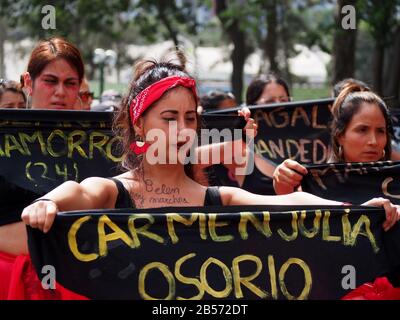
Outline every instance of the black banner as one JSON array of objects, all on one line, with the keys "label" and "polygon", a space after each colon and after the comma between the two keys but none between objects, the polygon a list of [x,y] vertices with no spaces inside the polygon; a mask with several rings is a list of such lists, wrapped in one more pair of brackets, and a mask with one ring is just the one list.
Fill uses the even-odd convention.
[{"label": "black banner", "polygon": [[245,207],[217,207],[165,208],[134,211],[114,210],[62,213],[58,215],[50,232],[45,234],[36,229],[28,229],[30,253],[39,277],[44,278],[43,266],[47,265],[55,268],[57,282],[68,289],[93,299],[307,299],[339,299],[351,290],[347,285],[350,278],[354,278],[354,285],[358,286],[400,265],[400,232],[398,224],[386,233],[381,226],[385,216],[382,209],[366,207],[282,207],[249,206]]},{"label": "black banner", "polygon": [[[258,134],[255,140],[255,144],[256,152],[274,163],[278,164],[289,158],[305,163],[314,163],[319,164],[327,162],[329,156],[330,140],[330,131],[328,126],[331,119],[331,113],[330,109],[334,100],[330,98],[328,99],[285,103],[279,104],[249,106],[253,117],[258,125]],[[234,109],[227,109],[219,111],[211,112],[209,114],[231,113]]]},{"label": "black banner", "polygon": [[322,197],[334,199],[338,201],[350,202],[354,204],[360,204],[374,197],[382,197],[387,198],[393,203],[400,204],[400,162],[383,161],[372,163],[351,163],[337,164],[311,165],[307,166],[308,174],[302,179],[302,190]]},{"label": "black banner", "polygon": [[111,113],[99,112],[18,110],[0,110],[0,142],[0,192],[1,196],[0,205],[0,225],[18,221],[23,208],[33,200],[48,192],[63,182],[69,180],[80,181],[91,176],[112,176],[118,174],[118,165],[120,158],[116,149],[119,138],[114,136],[111,131]]},{"label": "black banner", "polygon": [[392,147],[394,151],[400,152],[400,109],[398,108],[396,109],[391,109],[391,112],[393,124],[393,134]]}]

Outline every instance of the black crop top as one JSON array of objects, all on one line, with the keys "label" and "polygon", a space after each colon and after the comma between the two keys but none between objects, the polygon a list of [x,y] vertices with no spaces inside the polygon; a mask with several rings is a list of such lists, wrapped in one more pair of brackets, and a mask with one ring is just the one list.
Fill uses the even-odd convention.
[{"label": "black crop top", "polygon": [[[115,204],[115,209],[122,208],[137,208],[132,200],[128,190],[126,189],[121,181],[115,178],[109,178],[116,183],[118,191],[118,195]],[[221,206],[223,205],[220,193],[218,187],[208,187],[205,195],[204,206],[220,205]]]}]

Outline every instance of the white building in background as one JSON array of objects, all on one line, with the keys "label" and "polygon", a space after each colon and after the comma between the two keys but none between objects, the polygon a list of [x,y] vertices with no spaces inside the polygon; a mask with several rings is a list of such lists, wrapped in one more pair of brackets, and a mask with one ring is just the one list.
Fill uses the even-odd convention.
[{"label": "white building in background", "polygon": [[36,42],[32,41],[28,39],[24,39],[16,44],[6,41],[5,44],[5,77],[9,80],[20,81],[20,77],[26,70],[30,54]]},{"label": "white building in background", "polygon": [[[231,47],[200,47],[194,48],[193,44],[188,41],[184,41],[184,46],[183,51],[187,59],[187,70],[197,78],[203,92],[213,88],[219,88],[223,90],[230,90],[230,79],[232,71],[232,64],[230,58]],[[298,53],[295,57],[289,59],[289,67],[291,72],[295,75],[304,78],[306,82],[315,85],[320,85],[324,83],[328,76],[326,67],[332,57],[317,48],[309,48],[303,45],[296,45],[295,48]],[[36,43],[30,40],[23,40],[16,45],[9,42],[5,43],[5,54],[6,78],[19,81],[19,77],[26,69],[30,53]],[[134,59],[144,58],[160,60],[163,57],[170,57],[172,60],[175,56],[172,52],[174,45],[172,41],[166,41],[156,44],[143,46],[131,45],[127,46],[128,54]],[[246,84],[263,69],[264,62],[262,58],[262,52],[259,50],[247,58],[244,69]],[[125,66],[120,73],[120,81],[124,83],[128,83],[132,77],[132,66]],[[115,70],[108,70],[106,73],[106,82],[117,83],[117,75]]]},{"label": "white building in background", "polygon": [[[230,47],[198,47],[194,49],[193,45],[187,42],[183,51],[187,58],[187,68],[190,73],[195,75],[201,85],[209,84],[211,86],[224,88],[229,90],[230,86],[230,79],[232,71],[232,64],[229,57],[231,49]],[[324,84],[328,78],[327,66],[331,59],[330,55],[323,52],[317,47],[309,48],[303,45],[297,44],[294,49],[299,53],[294,57],[289,59],[289,67],[292,74],[302,78],[311,85],[319,86]],[[171,40],[149,46],[142,46],[132,45],[128,47],[128,52],[132,58],[137,59],[141,57],[159,59],[169,53],[174,46]],[[244,69],[245,77],[245,83],[247,83],[262,70],[265,63],[263,60],[261,49],[247,57]],[[124,71],[124,81],[128,81],[131,76],[131,68]]]},{"label": "white building in background", "polygon": [[314,85],[320,85],[325,83],[328,77],[327,66],[331,59],[330,55],[322,51],[317,47],[312,47],[311,49],[303,45],[295,44],[295,50],[299,53],[294,57],[289,59],[289,64],[290,72],[295,75],[299,77],[303,77],[309,84]]}]

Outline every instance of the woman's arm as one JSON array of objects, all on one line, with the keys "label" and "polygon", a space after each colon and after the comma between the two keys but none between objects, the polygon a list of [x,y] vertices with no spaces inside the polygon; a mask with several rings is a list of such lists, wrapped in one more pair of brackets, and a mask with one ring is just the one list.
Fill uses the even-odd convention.
[{"label": "woman's arm", "polygon": [[344,204],[341,202],[325,199],[305,192],[295,192],[285,195],[270,196],[254,194],[246,191],[242,189],[231,187],[220,187],[221,196],[223,201],[224,205],[340,205]]},{"label": "woman's arm", "polygon": [[[248,152],[246,143],[241,139],[239,140],[234,140],[221,143],[217,143],[200,146],[196,148],[196,169],[203,169],[212,165],[221,163],[227,167],[230,171],[235,172],[234,170],[241,167],[243,171],[246,168],[248,159]],[[242,129],[251,140],[257,135],[257,126],[253,118],[251,118],[251,113],[247,106],[238,111],[238,115],[244,117],[246,121],[246,126]],[[203,158],[207,161],[202,161]]]},{"label": "woman's arm", "polygon": [[4,252],[8,254],[14,255],[16,256],[20,254],[27,254],[28,252],[27,240],[26,227],[23,222],[17,222],[10,224],[0,226],[0,252]]},{"label": "woman's arm", "polygon": [[[342,205],[345,203],[326,199],[304,192],[294,192],[286,195],[270,196],[257,195],[238,188],[228,187],[220,187],[221,198],[224,205]],[[385,231],[389,230],[400,218],[400,206],[393,205],[388,199],[380,198],[374,198],[362,204],[363,205],[367,206],[384,207],[386,219],[382,225]]]},{"label": "woman's arm", "polygon": [[117,194],[117,190],[113,181],[103,178],[94,177],[83,180],[80,184],[73,181],[68,181],[59,186],[39,199],[48,199],[35,202],[24,209],[21,217],[24,222],[32,227],[36,227],[45,232],[49,230],[58,211],[63,211],[82,210],[108,208],[113,208]]}]

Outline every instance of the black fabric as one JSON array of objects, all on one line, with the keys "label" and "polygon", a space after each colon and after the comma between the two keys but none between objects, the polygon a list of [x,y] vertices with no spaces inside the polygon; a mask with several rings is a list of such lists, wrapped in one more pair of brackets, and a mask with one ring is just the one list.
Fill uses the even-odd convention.
[{"label": "black fabric", "polygon": [[16,110],[2,109],[0,115],[0,226],[21,221],[21,211],[34,200],[44,195],[64,182],[70,180],[80,182],[86,178],[95,176],[100,177],[108,177],[115,176],[121,173],[118,165],[121,156],[117,147],[118,139],[114,137],[111,127],[112,113],[102,112],[92,112],[69,110]]},{"label": "black fabric", "polygon": [[241,188],[245,190],[256,194],[271,195],[276,195],[273,187],[273,180],[269,177],[265,175],[255,166],[253,172],[245,177],[244,181],[242,186],[240,187],[238,183],[230,173],[228,169],[224,165],[220,164],[218,165],[214,165],[206,169],[210,185],[215,186],[228,186]]},{"label": "black fabric", "polygon": [[204,203],[204,206],[209,206],[216,205],[221,206],[223,205],[220,193],[218,187],[214,186],[215,187],[208,187],[206,191]]},{"label": "black fabric", "polygon": [[301,181],[302,190],[313,194],[323,198],[334,199],[338,201],[349,202],[353,204],[360,204],[374,197],[383,197],[388,199],[395,204],[400,204],[400,162],[382,161],[377,162],[365,163],[335,163],[320,165],[306,165],[308,172]]},{"label": "black fabric", "polygon": [[258,169],[256,165],[255,164],[253,172],[251,174],[247,175],[243,183],[242,189],[243,189],[256,194],[271,195],[275,195],[275,192],[273,186],[273,180],[269,177],[265,175]]},{"label": "black fabric", "polygon": [[[115,209],[128,208],[136,208],[135,204],[132,200],[129,191],[125,187],[121,181],[115,178],[110,178],[116,185],[118,190],[118,194],[115,205]],[[204,203],[204,206],[221,206],[223,205],[220,193],[218,187],[209,187],[206,191]]]},{"label": "black fabric", "polygon": [[123,208],[136,208],[135,204],[132,201],[129,191],[126,189],[121,181],[115,178],[108,178],[113,181],[114,181],[117,187],[118,191],[117,200],[116,198],[115,207],[116,209]]},{"label": "black fabric", "polygon": [[[343,273],[343,266],[351,266],[356,272],[354,280],[356,287],[388,272],[394,278],[400,264],[400,231],[398,224],[386,233],[382,227],[385,216],[382,208],[337,206],[333,207],[275,206],[211,206],[207,207],[172,207],[141,210],[135,209],[101,210],[58,213],[51,230],[45,234],[39,230],[28,227],[28,241],[30,254],[40,279],[46,279],[47,273],[41,271],[45,265],[52,265],[57,271],[57,282],[68,289],[92,299],[180,299],[339,299],[350,292],[346,282],[351,274]],[[251,287],[233,280],[252,276]]]}]

